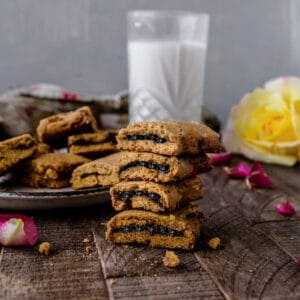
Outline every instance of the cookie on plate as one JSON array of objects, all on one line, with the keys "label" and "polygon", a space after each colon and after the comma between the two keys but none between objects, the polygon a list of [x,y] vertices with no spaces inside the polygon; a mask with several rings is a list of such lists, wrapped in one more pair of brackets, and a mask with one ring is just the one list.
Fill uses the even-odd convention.
[{"label": "cookie on plate", "polygon": [[96,121],[92,113],[90,108],[88,106],[84,106],[72,111],[56,114],[40,120],[39,124],[37,128],[37,134],[39,142],[47,143],[54,147],[59,147],[67,145],[67,136],[82,133],[89,133],[97,131],[97,126]]},{"label": "cookie on plate", "polygon": [[170,214],[157,213],[140,210],[126,210],[119,213],[111,218],[107,225],[106,234],[106,239],[118,243],[126,244],[129,243],[135,243],[148,244],[153,247],[178,248],[188,250],[193,249],[196,241],[200,233],[200,229],[203,222],[203,215],[196,206],[190,205],[182,209],[174,211],[174,213]]},{"label": "cookie on plate", "polygon": [[20,173],[20,181],[24,184],[36,188],[40,187],[55,188],[60,188],[70,186],[70,180],[73,170],[80,165],[89,161],[89,159],[78,155],[67,153],[46,153],[39,156],[25,163],[22,173]]},{"label": "cookie on plate", "polygon": [[102,186],[105,187],[111,186],[119,181],[117,170],[117,164],[121,156],[121,151],[104,157],[96,160],[91,161],[80,166],[76,168],[73,172],[71,180],[73,190],[74,189],[78,189],[94,187]]},{"label": "cookie on plate", "polygon": [[117,130],[107,130],[94,133],[85,133],[77,135],[73,135],[68,137],[68,149],[70,153],[82,155],[92,159],[100,158],[111,153],[117,152],[116,143],[116,136],[118,132]]},{"label": "cookie on plate", "polygon": [[34,154],[34,157],[36,157],[40,155],[53,152],[50,146],[50,145],[43,143],[37,143],[36,150]]},{"label": "cookie on plate", "polygon": [[172,211],[185,204],[203,197],[204,193],[204,187],[201,181],[197,176],[173,183],[168,183],[164,184],[147,181],[122,181],[110,188],[110,192],[113,208],[117,211],[128,209],[140,209],[149,210],[155,212],[159,212]]},{"label": "cookie on plate", "polygon": [[176,181],[199,174],[200,173],[210,170],[211,166],[210,160],[206,154],[189,155],[177,157],[174,156],[170,157],[152,153],[140,152],[127,152],[120,160],[118,167],[118,173],[121,180],[129,181],[136,180],[142,180],[158,182],[169,182]]},{"label": "cookie on plate", "polygon": [[18,164],[24,160],[28,158],[34,154],[36,150],[36,143],[34,138],[29,134],[24,134],[19,136],[7,139],[0,142],[0,175],[10,170]]},{"label": "cookie on plate", "polygon": [[197,154],[201,152],[209,152],[213,153],[221,151],[220,135],[205,125],[197,122],[164,121],[145,121],[147,122],[133,123],[129,124],[127,128],[121,129],[117,137],[117,147],[121,150],[126,150],[138,152],[150,152],[159,154],[176,156],[184,154]]}]

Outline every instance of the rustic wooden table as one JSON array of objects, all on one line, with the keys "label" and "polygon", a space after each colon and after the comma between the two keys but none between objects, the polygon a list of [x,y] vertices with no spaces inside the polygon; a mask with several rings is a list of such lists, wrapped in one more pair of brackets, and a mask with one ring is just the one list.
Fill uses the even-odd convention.
[{"label": "rustic wooden table", "polygon": [[[2,247],[0,254],[0,299],[180,299],[184,298],[189,299],[248,299],[300,299],[300,268],[295,262],[295,258],[300,256],[300,168],[287,168],[270,165],[265,168],[276,184],[273,189],[260,189],[248,190],[243,181],[229,179],[219,167],[201,176],[207,187],[205,199],[198,201],[207,217],[199,243],[193,252],[176,251],[181,259],[181,266],[175,269],[165,268],[162,262],[165,250],[130,246],[119,246],[104,240],[105,223],[113,213],[109,203],[103,206],[64,211],[32,212],[40,233],[38,241],[49,241],[53,246],[53,253],[48,257],[38,253],[38,246],[30,248],[16,248]],[[298,213],[291,218],[279,215],[274,208],[277,203],[284,202],[286,198],[290,198]],[[218,250],[208,250],[207,241],[216,236],[221,237],[222,247]],[[87,251],[86,246],[83,242],[84,237],[90,239],[91,251]]]}]

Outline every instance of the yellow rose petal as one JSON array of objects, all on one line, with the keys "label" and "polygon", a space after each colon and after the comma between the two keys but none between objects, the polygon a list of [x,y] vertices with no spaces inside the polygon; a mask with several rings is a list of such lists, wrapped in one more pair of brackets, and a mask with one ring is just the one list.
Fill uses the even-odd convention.
[{"label": "yellow rose petal", "polygon": [[241,103],[233,108],[231,114],[234,126],[241,136],[242,136],[246,139],[253,140],[272,140],[279,136],[282,136],[284,131],[290,126],[291,119],[289,110],[285,103],[277,94],[261,89],[257,89],[252,93],[247,95],[242,99]]},{"label": "yellow rose petal", "polygon": [[300,100],[299,100],[292,102],[290,106],[291,112],[291,117],[294,130],[296,137],[300,139]]},{"label": "yellow rose petal", "polygon": [[247,157],[253,160],[266,162],[267,163],[271,163],[289,166],[293,166],[297,161],[297,156],[293,155],[283,155],[275,153],[271,153],[271,152],[259,147],[257,147],[253,145],[246,144],[242,146],[241,147],[241,153],[242,153]]},{"label": "yellow rose petal", "polygon": [[264,85],[265,89],[274,92],[278,93],[283,100],[288,104],[296,100],[300,99],[300,78],[296,77],[282,77],[269,81]]}]

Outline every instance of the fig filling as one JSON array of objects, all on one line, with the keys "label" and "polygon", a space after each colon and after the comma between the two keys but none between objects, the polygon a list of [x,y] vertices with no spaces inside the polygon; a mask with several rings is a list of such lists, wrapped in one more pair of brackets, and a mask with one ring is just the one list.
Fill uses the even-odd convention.
[{"label": "fig filling", "polygon": [[160,225],[156,225],[152,224],[153,225],[130,225],[117,228],[114,229],[114,232],[118,233],[122,233],[139,232],[146,231],[151,234],[160,234],[172,236],[183,236],[183,231],[180,231],[166,227]]},{"label": "fig filling", "polygon": [[32,142],[30,142],[26,144],[20,144],[12,145],[10,146],[11,150],[23,150],[30,149],[34,144],[33,140]]},{"label": "fig filling", "polygon": [[90,176],[97,176],[100,174],[97,172],[92,172],[90,173],[84,173],[80,175],[80,178],[83,179]]},{"label": "fig filling", "polygon": [[149,169],[156,170],[161,173],[165,173],[169,172],[170,166],[166,164],[159,164],[151,162],[145,161],[133,161],[128,164],[120,167],[119,171],[119,175],[122,172],[131,168],[140,167],[144,167]]},{"label": "fig filling", "polygon": [[133,196],[140,196],[148,198],[149,200],[158,204],[160,204],[160,198],[161,198],[159,194],[142,190],[137,190],[135,191],[121,191],[117,192],[118,199],[122,200],[123,201],[130,202]]},{"label": "fig filling", "polygon": [[167,139],[161,137],[155,134],[129,134],[125,137],[127,137],[127,140],[132,141],[144,140],[148,140],[152,141],[156,143],[166,143],[167,141]]}]

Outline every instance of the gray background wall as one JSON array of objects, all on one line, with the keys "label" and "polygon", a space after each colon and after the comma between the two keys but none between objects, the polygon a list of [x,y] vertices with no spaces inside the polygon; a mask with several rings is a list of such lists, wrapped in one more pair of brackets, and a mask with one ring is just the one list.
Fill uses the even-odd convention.
[{"label": "gray background wall", "polygon": [[207,107],[218,115],[224,123],[227,118],[230,107],[239,100],[242,95],[271,78],[281,75],[300,75],[300,28],[300,1],[296,0],[201,0],[62,0],[1,0],[0,5],[0,93],[13,88],[40,82],[55,83],[74,90],[94,94],[111,94],[127,88],[126,31],[126,11],[134,9],[176,9],[210,13],[211,19],[209,45],[208,49],[204,99]]}]

